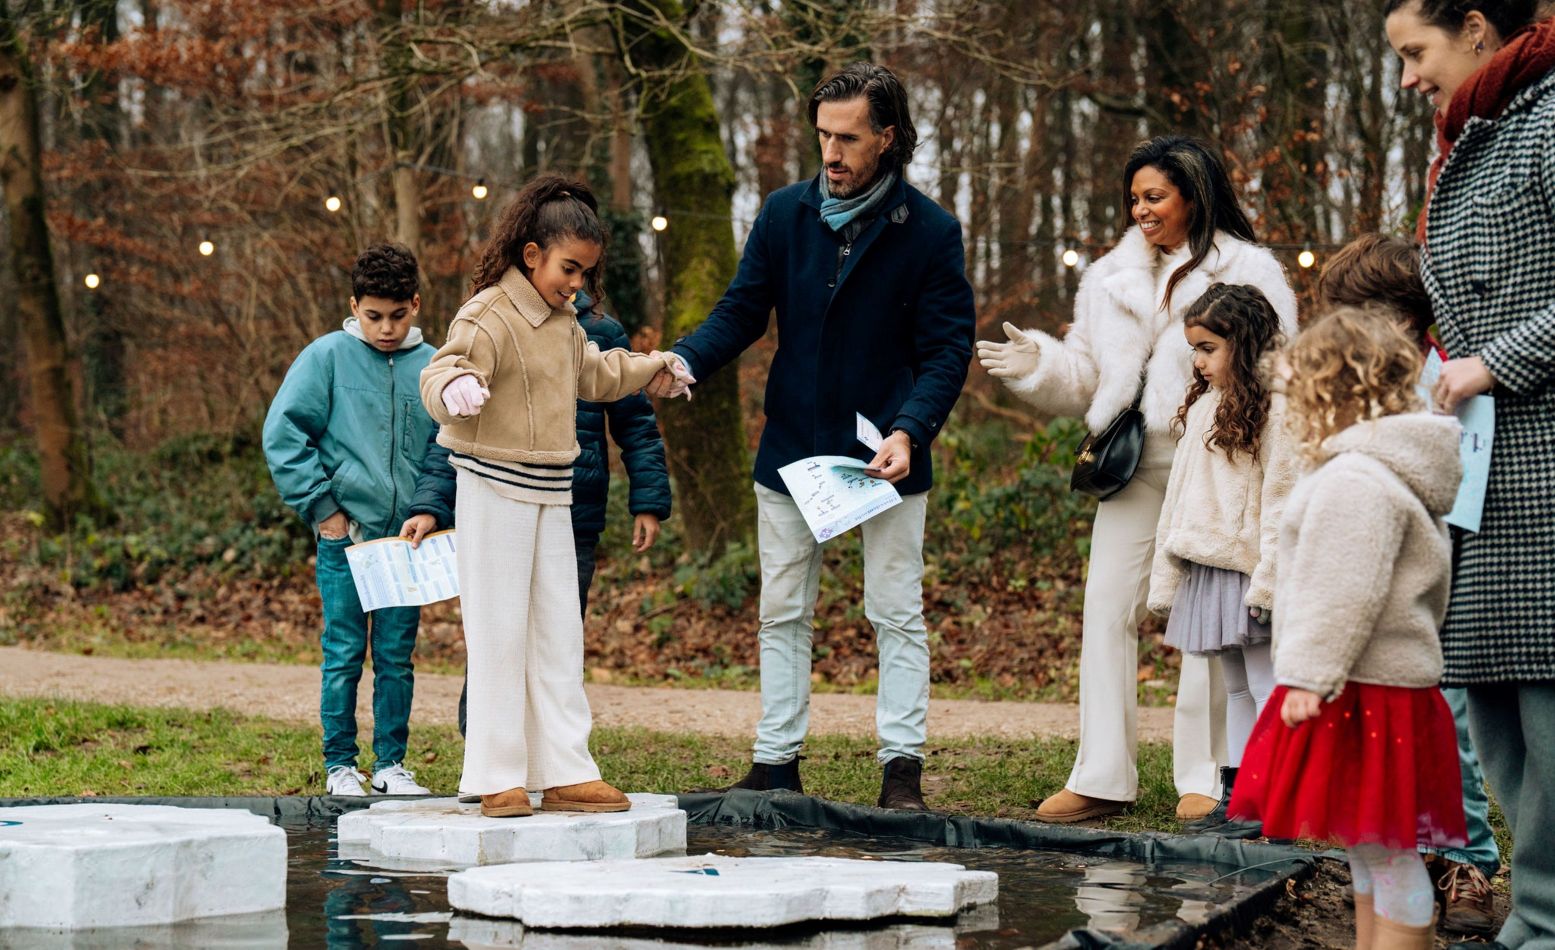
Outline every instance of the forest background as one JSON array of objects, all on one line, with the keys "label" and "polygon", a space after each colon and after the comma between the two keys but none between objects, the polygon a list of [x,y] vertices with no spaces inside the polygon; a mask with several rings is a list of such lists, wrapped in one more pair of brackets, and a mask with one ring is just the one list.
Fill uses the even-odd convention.
[{"label": "forest background", "polygon": [[[1399,86],[1377,3],[1336,0],[1072,0],[1063,4],[912,0],[546,0],[535,2],[428,0],[3,0],[0,4],[0,163],[9,259],[1,277],[0,413],[0,642],[83,652],[318,661],[310,532],[276,497],[256,444],[263,414],[293,355],[346,316],[350,265],[359,248],[389,238],[411,245],[424,264],[423,329],[437,343],[466,292],[474,256],[504,202],[536,171],[582,174],[600,194],[612,234],[603,302],[646,350],[695,326],[721,294],[762,196],[819,168],[803,104],[816,81],[836,66],[865,57],[895,68],[909,88],[922,145],[906,177],[961,219],[982,338],[1001,338],[1001,322],[1060,329],[1083,271],[1125,228],[1121,167],[1139,139],[1170,131],[1201,136],[1220,146],[1257,227],[1305,297],[1326,255],[1361,231],[1406,231],[1418,213],[1433,142],[1428,103]],[[1035,418],[976,368],[935,452],[938,484],[930,499],[926,601],[937,694],[1072,699],[1090,503],[1066,490],[1078,422]],[[703,382],[695,402],[659,405],[675,483],[676,514],[648,556],[631,554],[620,467],[587,630],[592,679],[747,686],[754,683],[756,574],[749,475],[773,333],[737,365]],[[814,644],[818,688],[872,690],[874,638],[862,610],[857,539],[829,542]],[[427,608],[417,663],[432,670],[463,665],[456,604]],[[1146,696],[1165,698],[1176,660],[1155,635],[1142,638],[1139,679]]]}]

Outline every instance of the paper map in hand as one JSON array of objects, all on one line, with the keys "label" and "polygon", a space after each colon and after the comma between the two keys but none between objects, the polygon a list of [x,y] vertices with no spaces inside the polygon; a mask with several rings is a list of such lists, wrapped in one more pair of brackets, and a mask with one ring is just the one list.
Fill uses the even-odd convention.
[{"label": "paper map in hand", "polygon": [[399,538],[387,538],[350,546],[345,550],[363,611],[370,611],[386,607],[423,605],[455,597],[459,594],[455,534],[453,530],[431,533],[423,538],[418,548]]},{"label": "paper map in hand", "polygon": [[782,467],[777,471],[818,542],[825,542],[901,502],[901,497],[890,482],[864,474],[865,462],[844,456],[814,456]]}]

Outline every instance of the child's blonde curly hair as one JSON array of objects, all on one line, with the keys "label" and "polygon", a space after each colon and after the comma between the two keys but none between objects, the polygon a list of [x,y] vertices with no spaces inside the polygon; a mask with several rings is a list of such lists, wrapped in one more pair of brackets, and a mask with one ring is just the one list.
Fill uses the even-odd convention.
[{"label": "child's blonde curly hair", "polygon": [[1419,348],[1389,310],[1373,307],[1340,306],[1324,313],[1304,328],[1285,352],[1291,373],[1286,392],[1292,429],[1308,461],[1318,461],[1323,440],[1357,423],[1424,408],[1416,388],[1423,364]]}]

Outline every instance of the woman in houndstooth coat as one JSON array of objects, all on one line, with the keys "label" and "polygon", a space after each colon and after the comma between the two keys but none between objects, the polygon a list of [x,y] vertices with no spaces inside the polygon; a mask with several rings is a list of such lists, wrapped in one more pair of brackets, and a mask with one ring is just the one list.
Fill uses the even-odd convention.
[{"label": "woman in houndstooth coat", "polygon": [[1469,396],[1489,391],[1495,398],[1496,431],[1480,532],[1464,536],[1442,639],[1445,686],[1467,686],[1471,734],[1512,831],[1512,912],[1496,939],[1507,948],[1555,946],[1555,800],[1547,792],[1555,783],[1555,210],[1555,22],[1535,20],[1535,0],[1387,0],[1388,39],[1403,61],[1403,85],[1429,95],[1436,106],[1441,155],[1431,170],[1433,186],[1421,232],[1425,242],[1423,276],[1449,357],[1434,397],[1447,410]]}]

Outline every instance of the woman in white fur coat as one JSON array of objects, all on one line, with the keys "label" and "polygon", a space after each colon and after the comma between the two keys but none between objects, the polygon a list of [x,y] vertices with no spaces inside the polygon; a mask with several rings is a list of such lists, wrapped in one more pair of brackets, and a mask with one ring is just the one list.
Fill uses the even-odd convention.
[{"label": "woman in white fur coat", "polygon": [[[1249,284],[1260,289],[1272,304],[1287,336],[1296,330],[1296,302],[1279,262],[1258,244],[1220,160],[1206,143],[1171,135],[1155,138],[1136,147],[1123,172],[1125,202],[1134,223],[1113,250],[1089,266],[1078,288],[1073,323],[1063,339],[1005,324],[1008,343],[978,342],[978,356],[985,369],[1046,414],[1082,416],[1092,431],[1101,431],[1139,395],[1147,430],[1143,458],[1130,485],[1097,508],[1084,606],[1080,676],[1080,748],[1066,787],[1040,803],[1038,819],[1065,824],[1119,813],[1137,797],[1137,629],[1145,614],[1156,529],[1176,445],[1171,425],[1191,378],[1191,352],[1183,337],[1181,313],[1213,283]],[[1174,726],[1174,779],[1180,798],[1177,816],[1186,820],[1204,817],[1216,806],[1220,794],[1219,759],[1224,757],[1224,692],[1212,661],[1184,656]]]}]

